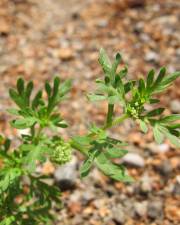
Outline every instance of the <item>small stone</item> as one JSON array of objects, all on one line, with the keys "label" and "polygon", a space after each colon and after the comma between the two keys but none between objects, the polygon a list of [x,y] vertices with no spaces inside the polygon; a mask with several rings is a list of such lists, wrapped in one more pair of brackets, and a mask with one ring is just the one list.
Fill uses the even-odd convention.
[{"label": "small stone", "polygon": [[126,220],[125,212],[124,211],[124,207],[120,204],[117,205],[112,208],[112,217],[115,222],[122,224],[124,224]]},{"label": "small stone", "polygon": [[158,219],[163,218],[163,207],[162,200],[160,199],[155,199],[154,201],[154,199],[150,201],[149,200],[147,212],[149,218],[154,219]]},{"label": "small stone", "polygon": [[123,157],[122,161],[127,164],[138,167],[143,167],[145,166],[145,162],[143,157],[136,153],[129,153]]},{"label": "small stone", "polygon": [[68,60],[72,59],[74,56],[74,54],[71,48],[63,48],[59,50],[58,53],[59,58],[65,61]]},{"label": "small stone", "polygon": [[147,212],[147,201],[142,201],[144,202],[135,202],[134,204],[134,208],[135,212],[138,216],[142,217],[146,216]]},{"label": "small stone", "polygon": [[177,99],[173,100],[170,102],[170,107],[173,113],[180,113],[180,101]]},{"label": "small stone", "polygon": [[146,174],[141,178],[141,182],[140,187],[141,192],[146,193],[153,191],[152,190],[152,181],[151,177]]},{"label": "small stone", "polygon": [[75,157],[74,156],[70,162],[65,164],[65,165],[58,167],[54,174],[55,180],[58,185],[62,191],[68,190],[74,188],[77,177],[77,158]]},{"label": "small stone", "polygon": [[98,26],[103,28],[107,26],[108,25],[108,21],[104,19],[102,19],[98,21]]},{"label": "small stone", "polygon": [[165,160],[159,167],[158,169],[161,175],[166,176],[170,176],[172,172],[173,169],[172,168],[171,164],[169,160]]},{"label": "small stone", "polygon": [[145,55],[145,60],[149,62],[157,62],[159,60],[159,56],[156,52],[150,51],[146,53],[148,54]]}]

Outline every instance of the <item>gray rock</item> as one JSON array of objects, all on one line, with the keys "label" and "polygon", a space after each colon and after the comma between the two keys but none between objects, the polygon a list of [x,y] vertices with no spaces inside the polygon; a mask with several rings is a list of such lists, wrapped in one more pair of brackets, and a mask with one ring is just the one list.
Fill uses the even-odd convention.
[{"label": "gray rock", "polygon": [[54,174],[55,181],[58,185],[62,191],[74,188],[76,180],[78,176],[77,167],[77,158],[74,156],[71,161],[72,162],[67,163],[64,165],[57,168]]},{"label": "gray rock", "polygon": [[173,113],[180,113],[180,101],[177,99],[173,100],[170,102],[170,107]]},{"label": "gray rock", "polygon": [[148,205],[147,201],[142,201],[144,202],[135,202],[134,204],[134,208],[136,215],[141,216],[139,217],[143,217],[147,215],[147,205]]},{"label": "gray rock", "polygon": [[112,208],[112,219],[118,223],[123,224],[126,222],[126,216],[124,211],[124,207],[120,204],[117,205]]},{"label": "gray rock", "polygon": [[147,54],[145,56],[145,60],[149,62],[155,62],[159,61],[159,56],[156,52],[152,51],[151,51],[147,52]]},{"label": "gray rock", "polygon": [[144,193],[147,193],[152,191],[152,181],[151,177],[147,174],[146,174],[141,178],[140,187],[140,191]]},{"label": "gray rock", "polygon": [[129,153],[123,157],[122,161],[127,164],[138,167],[143,167],[145,166],[145,162],[143,157],[136,153]]},{"label": "gray rock", "polygon": [[167,160],[163,161],[163,162],[158,169],[161,175],[166,176],[167,176],[167,177],[171,175],[173,169],[169,160]]},{"label": "gray rock", "polygon": [[147,213],[149,218],[154,219],[162,219],[163,217],[163,204],[161,199],[151,199],[153,200],[149,201],[147,209]]}]

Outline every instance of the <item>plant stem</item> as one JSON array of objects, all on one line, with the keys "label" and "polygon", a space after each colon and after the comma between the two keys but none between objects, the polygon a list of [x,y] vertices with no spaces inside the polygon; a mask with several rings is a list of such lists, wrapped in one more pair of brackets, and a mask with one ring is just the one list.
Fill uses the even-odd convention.
[{"label": "plant stem", "polygon": [[116,120],[111,121],[111,123],[105,125],[103,128],[105,130],[114,126],[118,125],[118,124],[123,122],[123,121],[129,117],[127,114],[126,114],[122,115],[122,116],[115,119]]},{"label": "plant stem", "polygon": [[114,105],[112,104],[108,104],[108,109],[106,122],[105,127],[108,126],[110,126],[112,122],[113,115]]}]

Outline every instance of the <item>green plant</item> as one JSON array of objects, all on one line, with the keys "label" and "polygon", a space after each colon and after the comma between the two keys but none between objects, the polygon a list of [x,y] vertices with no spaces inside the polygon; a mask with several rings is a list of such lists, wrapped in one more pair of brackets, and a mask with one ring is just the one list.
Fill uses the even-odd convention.
[{"label": "green plant", "polygon": [[[10,146],[10,140],[0,136],[0,159],[1,163],[0,178],[0,225],[6,225],[15,224],[19,225],[38,224],[52,224],[53,218],[52,208],[54,203],[61,208],[60,194],[58,188],[46,183],[47,176],[41,175],[36,169],[38,165],[43,163],[47,160],[61,165],[71,160],[72,149],[80,151],[85,156],[85,160],[80,169],[81,178],[87,176],[90,171],[92,166],[95,165],[106,175],[115,180],[125,182],[130,182],[133,180],[127,173],[124,166],[113,162],[113,158],[122,158],[128,151],[124,149],[127,144],[119,140],[109,137],[107,133],[107,129],[120,124],[126,119],[130,118],[139,124],[140,128],[143,132],[147,132],[150,126],[152,127],[155,139],[160,144],[166,136],[175,146],[180,147],[180,125],[178,121],[180,117],[178,114],[166,116],[161,116],[165,108],[157,108],[150,111],[146,110],[145,104],[150,104],[159,103],[158,99],[152,96],[163,91],[174,82],[173,81],[180,76],[180,71],[169,75],[165,75],[165,68],[161,68],[159,73],[155,78],[155,71],[151,70],[148,74],[147,79],[131,80],[126,80],[128,70],[126,66],[122,70],[118,70],[118,66],[121,61],[121,56],[118,52],[112,64],[103,49],[100,51],[99,62],[104,72],[104,79],[98,79],[96,82],[98,87],[94,94],[88,94],[89,100],[94,101],[106,100],[108,104],[107,116],[104,124],[100,127],[93,124],[89,128],[87,135],[81,136],[75,136],[66,141],[58,135],[57,127],[66,128],[67,124],[63,119],[58,111],[58,104],[64,100],[71,87],[70,79],[62,83],[58,77],[55,78],[52,86],[49,82],[45,82],[45,90],[38,91],[34,97],[30,96],[33,90],[33,83],[29,82],[26,86],[23,79],[18,79],[16,89],[10,89],[9,93],[17,108],[7,110],[12,114],[19,117],[11,122],[12,127],[19,129],[29,129],[29,135],[21,135],[20,144],[14,151]],[[114,109],[115,105],[122,107],[124,113],[120,116],[115,116]],[[46,129],[52,129],[51,136],[46,134]]]}]

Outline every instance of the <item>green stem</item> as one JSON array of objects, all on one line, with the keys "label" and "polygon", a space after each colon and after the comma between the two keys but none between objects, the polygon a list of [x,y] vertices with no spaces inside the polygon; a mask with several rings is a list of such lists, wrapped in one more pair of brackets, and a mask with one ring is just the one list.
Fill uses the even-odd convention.
[{"label": "green stem", "polygon": [[103,128],[105,130],[112,127],[117,125],[121,123],[130,116],[126,115],[128,114],[126,114],[122,115],[122,116],[117,118],[110,123],[105,125]]},{"label": "green stem", "polygon": [[113,104],[108,104],[108,109],[106,122],[105,127],[111,125],[113,116],[114,106]]}]

